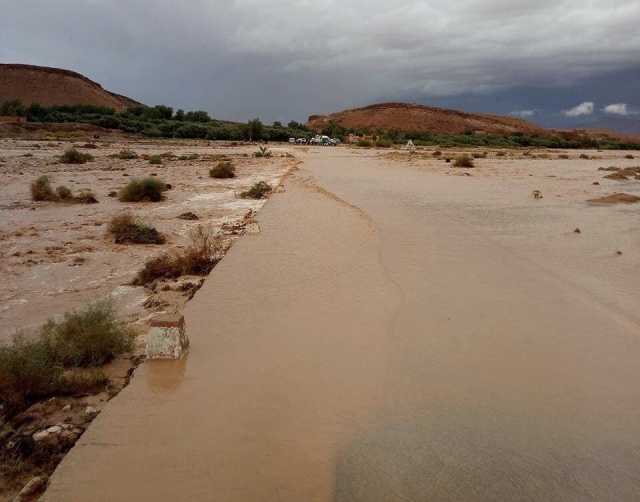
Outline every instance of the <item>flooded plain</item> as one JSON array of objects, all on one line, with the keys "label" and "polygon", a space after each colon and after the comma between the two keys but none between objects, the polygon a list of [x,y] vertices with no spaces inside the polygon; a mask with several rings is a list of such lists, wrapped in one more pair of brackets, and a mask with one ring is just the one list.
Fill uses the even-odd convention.
[{"label": "flooded plain", "polygon": [[[192,346],[185,361],[144,363],[132,381],[99,416],[55,472],[45,501],[193,500],[240,501],[404,501],[635,500],[640,498],[640,328],[638,273],[640,262],[639,205],[590,206],[586,200],[621,189],[597,173],[598,162],[509,160],[482,160],[466,177],[439,162],[400,162],[371,151],[312,149],[303,156],[304,163],[260,213],[261,234],[242,237],[212,273],[185,313]],[[639,194],[640,182],[625,183],[624,192]],[[532,199],[531,190],[541,190],[544,199]]]}]

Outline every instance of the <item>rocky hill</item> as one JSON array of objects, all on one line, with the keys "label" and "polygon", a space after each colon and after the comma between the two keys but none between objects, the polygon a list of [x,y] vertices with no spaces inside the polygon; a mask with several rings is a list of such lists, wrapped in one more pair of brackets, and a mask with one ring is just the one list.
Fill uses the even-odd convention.
[{"label": "rocky hill", "polygon": [[62,69],[18,64],[0,64],[0,101],[7,101],[17,99],[28,105],[32,103],[38,103],[45,106],[86,104],[113,108],[119,111],[141,104],[127,97],[116,94],[103,89],[101,85],[76,72]]},{"label": "rocky hill", "polygon": [[379,130],[395,130],[403,132],[425,132],[449,134],[461,134],[469,131],[499,134],[509,134],[519,132],[529,134],[543,134],[549,131],[533,124],[517,118],[485,114],[477,114],[413,104],[399,103],[383,103],[360,108],[348,110],[323,116],[313,115],[309,117],[308,127],[317,131],[324,129],[331,121],[344,128],[374,131]]}]

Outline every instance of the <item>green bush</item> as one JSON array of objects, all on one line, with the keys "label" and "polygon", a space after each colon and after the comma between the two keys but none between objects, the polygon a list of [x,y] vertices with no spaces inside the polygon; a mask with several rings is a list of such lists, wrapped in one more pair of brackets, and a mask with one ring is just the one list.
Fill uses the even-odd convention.
[{"label": "green bush", "polygon": [[241,198],[260,199],[265,198],[272,190],[271,186],[263,181],[261,181],[254,184],[251,188],[246,191],[240,193]]},{"label": "green bush", "polygon": [[387,138],[381,138],[376,141],[376,147],[381,148],[390,148],[393,146],[393,142],[391,139]]},{"label": "green bush", "polygon": [[78,311],[67,313],[61,322],[50,320],[42,327],[38,337],[30,340],[17,335],[11,344],[0,346],[0,401],[6,405],[9,415],[17,413],[35,401],[55,395],[66,395],[90,391],[103,386],[107,380],[100,370],[79,370],[79,368],[100,366],[121,354],[132,350],[134,333],[124,324],[117,320],[111,302],[98,302]]},{"label": "green bush", "polygon": [[132,350],[133,346],[133,331],[116,318],[113,304],[107,301],[102,301],[88,305],[83,309],[64,314],[64,318],[60,323],[50,319],[42,328],[41,333],[42,338],[48,346],[53,360],[65,367],[94,367],[103,365],[122,353]]},{"label": "green bush", "polygon": [[81,152],[72,147],[66,150],[60,158],[60,162],[68,164],[83,164],[89,161],[93,161],[94,159],[92,155]]},{"label": "green bush", "polygon": [[31,195],[33,201],[54,201],[58,199],[56,195],[51,187],[50,182],[48,177],[43,175],[34,181],[31,185]]},{"label": "green bush", "polygon": [[114,237],[115,243],[120,244],[163,244],[165,240],[164,236],[153,227],[136,220],[129,212],[121,215],[115,216],[111,219],[108,229],[109,233]]},{"label": "green bush", "polygon": [[162,157],[159,155],[152,155],[149,159],[149,163],[153,165],[161,165],[162,163]]},{"label": "green bush", "polygon": [[371,147],[372,145],[371,141],[362,139],[357,142],[357,146],[367,148]]},{"label": "green bush", "polygon": [[222,161],[209,170],[210,177],[220,179],[235,178],[235,168],[230,161]]},{"label": "green bush", "polygon": [[464,154],[457,157],[454,162],[454,167],[467,168],[473,168],[474,164],[473,159],[469,156],[465,154]]},{"label": "green bush", "polygon": [[122,202],[144,202],[142,201],[156,202],[161,201],[163,197],[163,193],[167,188],[165,183],[154,177],[149,177],[141,179],[135,179],[131,181],[119,191],[119,200]]},{"label": "green bush", "polygon": [[63,373],[63,367],[54,357],[50,348],[48,341],[41,337],[34,340],[27,340],[19,336],[14,339],[12,344],[0,346],[0,400],[6,404],[10,414],[19,411],[35,400],[48,397],[58,389],[60,379]]}]

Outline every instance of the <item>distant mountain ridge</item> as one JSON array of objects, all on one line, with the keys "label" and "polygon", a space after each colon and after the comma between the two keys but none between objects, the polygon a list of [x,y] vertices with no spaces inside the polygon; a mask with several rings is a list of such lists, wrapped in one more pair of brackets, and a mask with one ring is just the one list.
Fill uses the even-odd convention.
[{"label": "distant mountain ridge", "polygon": [[108,91],[99,84],[79,73],[64,69],[21,64],[0,64],[0,102],[8,101],[17,99],[26,105],[38,103],[44,106],[69,105],[83,104],[113,108],[119,111],[142,104],[128,97]]},{"label": "distant mountain ridge", "polygon": [[401,132],[424,132],[448,134],[463,134],[471,131],[506,135],[515,133],[538,134],[549,134],[546,129],[516,117],[502,116],[489,114],[473,113],[415,104],[391,102],[393,103],[381,103],[325,115],[313,115],[309,117],[307,126],[313,130],[320,131],[332,122],[338,125],[349,129],[384,130],[395,130]]}]

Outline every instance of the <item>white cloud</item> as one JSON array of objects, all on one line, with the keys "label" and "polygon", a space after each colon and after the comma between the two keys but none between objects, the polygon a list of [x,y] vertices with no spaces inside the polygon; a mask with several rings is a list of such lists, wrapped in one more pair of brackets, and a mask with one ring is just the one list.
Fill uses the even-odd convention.
[{"label": "white cloud", "polygon": [[594,110],[594,102],[584,102],[569,110],[565,110],[561,113],[568,117],[575,117],[589,115],[593,114]]},{"label": "white cloud", "polygon": [[536,110],[521,110],[517,111],[511,111],[510,115],[522,118],[528,118],[532,117],[536,114]]},{"label": "white cloud", "polygon": [[610,114],[626,116],[630,113],[627,107],[627,104],[621,103],[617,103],[615,104],[611,104],[606,106],[603,110],[605,113]]}]

